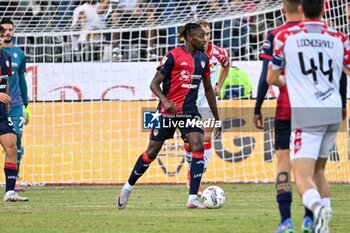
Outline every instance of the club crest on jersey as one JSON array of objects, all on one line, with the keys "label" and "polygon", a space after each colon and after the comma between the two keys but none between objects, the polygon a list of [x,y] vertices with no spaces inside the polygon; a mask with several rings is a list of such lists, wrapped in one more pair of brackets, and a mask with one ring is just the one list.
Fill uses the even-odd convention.
[{"label": "club crest on jersey", "polygon": [[191,75],[189,71],[188,70],[185,70],[181,71],[181,78],[180,76],[179,80],[189,80],[191,77]]},{"label": "club crest on jersey", "polygon": [[201,65],[204,70],[205,67],[205,61],[201,61]]},{"label": "club crest on jersey", "polygon": [[13,54],[16,59],[18,56],[18,54],[17,53],[13,53]]}]

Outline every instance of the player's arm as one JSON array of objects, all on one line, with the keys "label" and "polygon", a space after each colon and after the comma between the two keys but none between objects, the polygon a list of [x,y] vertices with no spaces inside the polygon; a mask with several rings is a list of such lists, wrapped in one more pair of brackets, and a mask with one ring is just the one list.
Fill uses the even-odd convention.
[{"label": "player's arm", "polygon": [[280,75],[285,63],[284,56],[284,45],[286,38],[286,32],[282,31],[276,35],[274,42],[273,55],[268,67],[267,82],[267,83],[271,85],[275,85],[279,87],[283,87],[286,83],[285,78]]},{"label": "player's arm", "polygon": [[213,93],[217,96],[219,95],[224,82],[225,82],[226,79],[228,75],[230,68],[230,66],[226,67],[222,67],[220,72],[219,79],[218,83],[217,84],[214,88],[214,92],[216,93]]},{"label": "player's arm", "polygon": [[345,120],[347,115],[347,83],[347,77],[345,73],[343,71],[340,81],[340,86],[339,91],[341,96],[342,102],[342,114],[343,120]]},{"label": "player's arm", "polygon": [[[216,102],[216,98],[211,84],[210,78],[203,78],[203,84],[205,91],[205,95],[208,103],[215,119],[215,120],[219,121],[219,116]],[[221,127],[217,128],[215,128],[215,130],[214,137],[217,138],[220,136],[221,132]]]},{"label": "player's arm", "polygon": [[163,58],[157,68],[157,71],[152,81],[151,80],[150,88],[155,95],[159,98],[164,105],[164,107],[166,111],[171,113],[176,114],[176,104],[168,100],[164,94],[160,86],[160,85],[171,71],[173,68],[175,64],[174,58],[172,54],[171,53],[167,53]]},{"label": "player's arm", "polygon": [[31,112],[29,107],[28,90],[27,84],[25,76],[26,72],[26,57],[23,51],[21,54],[22,57],[21,62],[19,69],[19,86],[23,103],[24,107],[24,123],[26,126],[29,122],[31,117]]},{"label": "player's arm", "polygon": [[150,88],[155,95],[161,100],[164,105],[164,107],[166,111],[171,113],[176,114],[176,106],[174,102],[169,101],[163,93],[162,88],[161,90],[160,84],[164,81],[165,77],[166,76],[159,71],[157,71],[152,81],[151,80]]},{"label": "player's arm", "polygon": [[262,105],[264,101],[266,95],[268,91],[269,86],[266,79],[267,79],[267,75],[268,69],[269,60],[267,59],[263,59],[262,71],[261,72],[258,85],[258,89],[257,94],[254,111],[254,122],[256,127],[260,129],[263,129],[262,117],[261,110]]},{"label": "player's arm", "polygon": [[281,72],[281,70],[275,69],[271,67],[273,66],[269,66],[268,70],[267,79],[267,83],[270,85],[274,85],[279,87],[283,87],[285,84],[285,82],[284,77],[282,77],[280,76]]},{"label": "player's arm", "polygon": [[215,117],[216,120],[219,120],[219,117],[217,108],[215,95],[210,81],[210,78],[203,78],[203,84],[205,91],[206,98],[207,100],[214,117]]},{"label": "player's arm", "polygon": [[[210,107],[212,113],[215,119],[215,120],[219,121],[219,116],[216,101],[216,99],[213,88],[211,84],[210,77],[210,65],[208,61],[208,63],[205,72],[204,72],[202,80],[203,80],[203,86],[205,91],[205,95],[208,103]],[[214,137],[217,138],[220,136],[221,132],[221,127],[216,127],[215,130]]]},{"label": "player's arm", "polygon": [[230,60],[228,56],[227,55],[226,51],[222,50],[225,52],[225,56],[221,61],[220,59],[221,67],[220,73],[219,75],[218,82],[215,86],[214,89],[214,93],[217,97],[219,95],[222,87],[228,75],[230,68]]},{"label": "player's arm", "polygon": [[262,59],[262,69],[260,75],[257,92],[257,94],[254,111],[254,123],[257,128],[262,129],[263,129],[263,124],[262,119],[261,108],[269,88],[269,86],[266,80],[267,76],[268,68],[269,63],[272,58],[273,53],[273,49],[272,46],[274,38],[274,34],[273,33],[269,33],[263,44],[263,46],[260,55],[260,59]]}]

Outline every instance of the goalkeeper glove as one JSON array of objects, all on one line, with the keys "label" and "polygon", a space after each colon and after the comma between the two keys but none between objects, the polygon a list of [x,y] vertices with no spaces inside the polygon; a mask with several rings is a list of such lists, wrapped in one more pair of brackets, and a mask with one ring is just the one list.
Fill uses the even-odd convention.
[{"label": "goalkeeper glove", "polygon": [[26,107],[25,105],[24,112],[24,125],[27,125],[29,123],[31,116],[31,112],[28,104]]}]

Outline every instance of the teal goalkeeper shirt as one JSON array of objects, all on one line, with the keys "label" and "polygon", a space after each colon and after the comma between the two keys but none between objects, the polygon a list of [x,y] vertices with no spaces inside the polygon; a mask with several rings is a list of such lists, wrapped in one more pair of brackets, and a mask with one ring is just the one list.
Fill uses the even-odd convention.
[{"label": "teal goalkeeper shirt", "polygon": [[9,94],[11,98],[11,107],[23,105],[27,105],[28,103],[27,86],[25,78],[26,66],[26,57],[22,49],[21,49],[17,47],[9,47],[7,48],[3,47],[2,49],[10,55],[12,59],[12,77],[9,78]]}]

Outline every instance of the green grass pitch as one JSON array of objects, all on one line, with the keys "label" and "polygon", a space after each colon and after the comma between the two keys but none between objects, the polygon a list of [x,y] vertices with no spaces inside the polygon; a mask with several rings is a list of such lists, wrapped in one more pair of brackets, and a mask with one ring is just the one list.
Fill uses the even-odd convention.
[{"label": "green grass pitch", "polygon": [[[31,198],[29,203],[8,203],[0,202],[0,233],[19,232],[23,233],[30,232],[36,233],[63,232],[125,232],[129,233],[163,232],[167,233],[208,232],[253,233],[273,233],[278,223],[279,219],[273,184],[219,184],[224,189],[227,199],[223,208],[214,210],[204,209],[195,209],[189,210],[185,208],[188,190],[185,185],[136,185],[126,209],[122,210],[117,209],[115,199],[120,190],[121,186],[94,186],[60,187],[28,187],[27,192],[22,193]],[[330,232],[339,233],[350,233],[350,184],[333,184],[332,189],[332,206],[334,213],[331,223]],[[303,216],[303,208],[300,198],[296,193],[294,188],[292,213],[296,229],[296,233],[300,232],[300,227]]]}]

